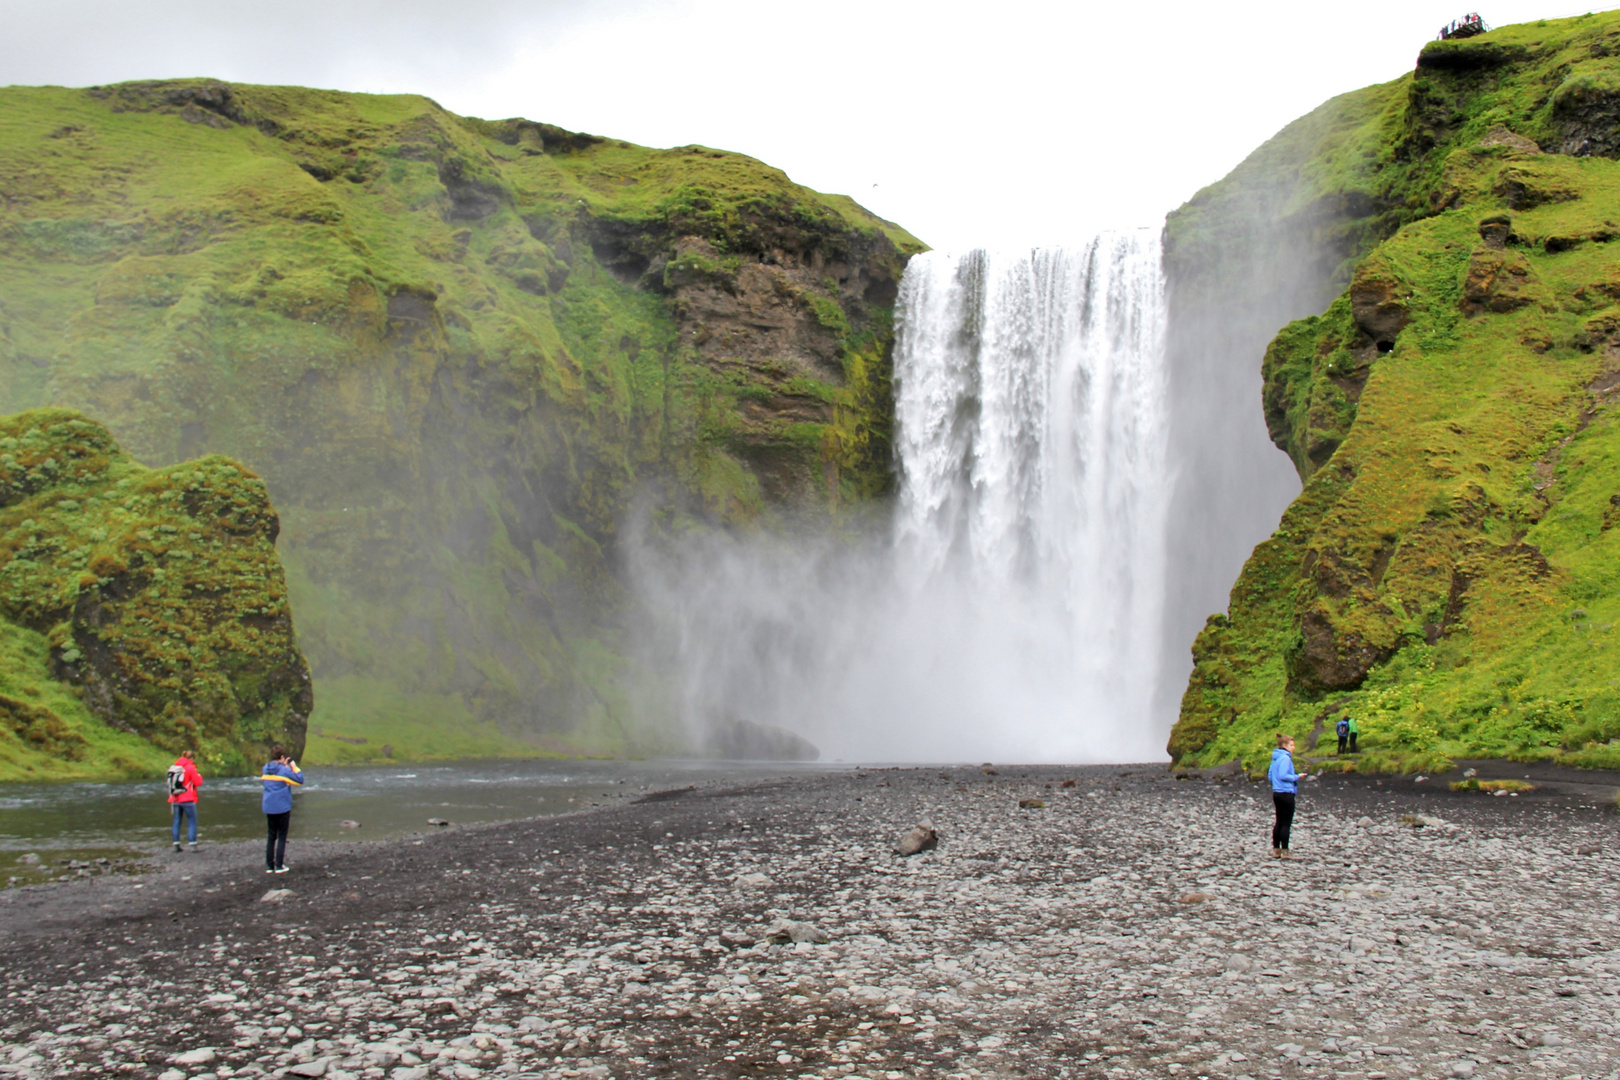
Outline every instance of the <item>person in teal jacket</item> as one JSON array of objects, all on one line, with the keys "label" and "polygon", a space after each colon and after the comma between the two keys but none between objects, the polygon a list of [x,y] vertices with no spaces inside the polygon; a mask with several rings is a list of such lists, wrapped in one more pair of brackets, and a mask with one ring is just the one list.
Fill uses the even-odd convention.
[{"label": "person in teal jacket", "polygon": [[274,746],[270,760],[263,768],[261,778],[263,784],[262,807],[267,818],[268,834],[266,853],[267,873],[280,874],[289,870],[284,858],[290,823],[293,789],[304,785],[305,777],[281,746]]},{"label": "person in teal jacket", "polygon": [[1272,789],[1275,812],[1275,821],[1272,836],[1272,858],[1290,858],[1289,846],[1292,820],[1295,815],[1298,777],[1291,755],[1295,744],[1290,736],[1279,734],[1277,738],[1278,746],[1273,752],[1268,773],[1268,781]]}]

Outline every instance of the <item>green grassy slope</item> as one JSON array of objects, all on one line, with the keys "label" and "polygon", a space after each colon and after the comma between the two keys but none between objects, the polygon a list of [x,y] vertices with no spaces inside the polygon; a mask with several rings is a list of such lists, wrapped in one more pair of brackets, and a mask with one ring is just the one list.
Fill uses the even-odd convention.
[{"label": "green grassy slope", "polygon": [[[1574,764],[1620,764],[1620,646],[1611,634],[1619,617],[1620,433],[1611,404],[1620,369],[1620,146],[1620,14],[1501,28],[1481,38],[1428,45],[1412,75],[1329,104],[1344,123],[1325,125],[1304,172],[1315,197],[1355,208],[1330,223],[1344,245],[1347,290],[1321,314],[1285,327],[1265,355],[1265,408],[1273,439],[1292,456],[1306,487],[1271,539],[1259,545],[1234,588],[1227,614],[1212,617],[1194,647],[1195,667],[1169,747],[1178,760],[1207,764],[1239,757],[1258,765],[1278,730],[1319,737],[1345,708],[1361,719],[1368,750],[1361,767],[1424,767],[1460,756],[1559,757]],[[1178,225],[1197,237],[1196,211]]]},{"label": "green grassy slope", "polygon": [[303,643],[318,685],[312,760],[380,754],[603,751],[645,745],[626,702],[618,530],[634,500],[647,495],[655,531],[840,514],[889,484],[889,355],[894,288],[915,240],[842,197],[819,195],[745,156],[695,147],[657,151],[518,120],[493,122],[454,116],[428,100],[189,80],[85,89],[0,89],[0,409],[67,404],[100,418],[140,460],[159,465],[208,452],[228,453],[264,476],[283,518],[282,549]]},{"label": "green grassy slope", "polygon": [[220,456],[149,471],[128,458],[102,426],[68,410],[44,409],[0,418],[0,780],[160,773],[180,750],[194,750],[214,771],[235,772],[255,766],[275,742],[301,751],[311,700],[309,672],[295,644],[285,588],[274,548],[278,522],[259,478]]}]

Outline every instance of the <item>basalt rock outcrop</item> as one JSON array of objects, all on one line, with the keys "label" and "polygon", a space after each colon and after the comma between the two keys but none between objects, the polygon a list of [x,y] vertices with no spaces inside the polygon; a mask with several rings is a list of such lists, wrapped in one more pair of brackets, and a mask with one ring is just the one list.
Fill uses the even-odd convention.
[{"label": "basalt rock outcrop", "polygon": [[158,465],[225,452],[263,476],[282,516],[281,552],[320,703],[311,753],[337,761],[389,744],[400,755],[654,748],[630,704],[623,529],[636,519],[651,542],[695,528],[791,527],[847,514],[889,487],[891,304],[914,239],[843,197],[817,194],[746,156],[698,147],[654,150],[525,120],[488,121],[454,115],[426,99],[181,80],[92,88],[0,89],[0,409],[68,405],[98,417],[140,460]]},{"label": "basalt rock outcrop", "polygon": [[[1262,402],[1272,440],[1291,458],[1305,488],[1243,568],[1224,613],[1211,617],[1194,645],[1194,667],[1168,748],[1175,759],[1207,765],[1240,757],[1258,766],[1279,729],[1309,743],[1346,709],[1362,722],[1363,766],[1425,768],[1449,756],[1507,756],[1599,765],[1620,760],[1620,659],[1610,638],[1620,612],[1612,522],[1620,477],[1620,437],[1611,394],[1620,379],[1615,237],[1620,234],[1620,146],[1610,85],[1620,85],[1620,16],[1592,15],[1520,26],[1425,46],[1411,75],[1337,99],[1290,129],[1311,127],[1311,141],[1283,133],[1297,199],[1369,211],[1337,218],[1343,294],[1281,329],[1264,355]],[[1241,169],[1180,213],[1185,227],[1200,223],[1200,207],[1238,199],[1254,182],[1254,168]],[[1272,143],[1255,155],[1280,163]]]}]

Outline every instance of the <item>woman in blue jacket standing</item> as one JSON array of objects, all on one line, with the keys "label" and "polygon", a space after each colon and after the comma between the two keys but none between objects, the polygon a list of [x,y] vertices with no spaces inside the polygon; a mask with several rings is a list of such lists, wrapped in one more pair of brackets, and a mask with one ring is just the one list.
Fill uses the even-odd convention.
[{"label": "woman in blue jacket standing", "polygon": [[284,861],[292,806],[292,789],[304,785],[304,776],[282,747],[277,746],[272,749],[271,759],[264,767],[261,777],[263,784],[262,808],[267,817],[268,833],[266,853],[267,873],[286,873],[289,868]]},{"label": "woman in blue jacket standing", "polygon": [[1295,813],[1298,776],[1291,756],[1295,743],[1290,736],[1279,734],[1277,738],[1278,748],[1273,751],[1267,778],[1272,789],[1276,816],[1272,837],[1272,858],[1290,858],[1289,846],[1292,821]]}]

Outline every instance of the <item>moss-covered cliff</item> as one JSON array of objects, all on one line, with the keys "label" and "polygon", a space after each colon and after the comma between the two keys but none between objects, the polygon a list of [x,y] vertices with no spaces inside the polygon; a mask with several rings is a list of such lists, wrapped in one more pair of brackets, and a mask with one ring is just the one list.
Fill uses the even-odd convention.
[{"label": "moss-covered cliff", "polygon": [[0,409],[65,404],[99,417],[140,460],[160,465],[217,450],[263,474],[283,518],[282,548],[301,635],[319,690],[310,746],[316,758],[517,750],[610,750],[643,743],[626,704],[618,532],[636,498],[644,498],[656,529],[837,514],[889,484],[891,302],[913,239],[842,197],[818,195],[748,157],[696,147],[656,151],[521,120],[493,122],[454,116],[428,100],[188,80],[91,89],[0,89]]},{"label": "moss-covered cliff", "polygon": [[232,461],[215,456],[151,471],[130,460],[103,426],[66,409],[43,409],[0,418],[0,779],[160,772],[178,751],[195,749],[214,772],[253,768],[275,742],[302,752],[311,699],[310,676],[294,639],[285,584],[274,546],[279,524],[261,480]]},{"label": "moss-covered cliff", "polygon": [[1370,765],[1425,765],[1445,756],[1557,756],[1586,765],[1620,763],[1620,644],[1611,634],[1619,617],[1620,430],[1610,404],[1620,373],[1620,67],[1620,16],[1608,14],[1498,29],[1480,38],[1426,45],[1412,75],[1338,99],[1289,130],[1171,220],[1171,242],[1219,244],[1208,208],[1243,197],[1282,161],[1297,204],[1318,206],[1323,259],[1337,260],[1344,292],[1320,314],[1287,325],[1264,355],[1264,408],[1272,438],[1294,461],[1306,487],[1242,571],[1225,614],[1211,617],[1194,648],[1195,666],[1169,746],[1176,759],[1203,763],[1263,756],[1276,729],[1318,737],[1344,708],[1362,720]]}]

